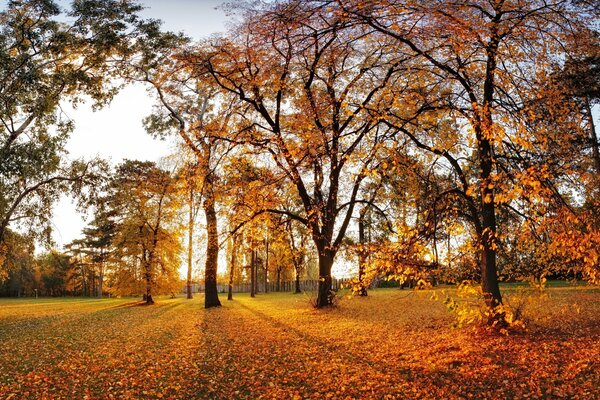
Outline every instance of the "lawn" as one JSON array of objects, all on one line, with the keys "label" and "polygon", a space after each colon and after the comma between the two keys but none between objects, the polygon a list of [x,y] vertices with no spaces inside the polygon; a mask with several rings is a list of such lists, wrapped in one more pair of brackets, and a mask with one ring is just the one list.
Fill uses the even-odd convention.
[{"label": "lawn", "polygon": [[371,292],[368,298],[343,298],[336,309],[320,311],[309,308],[309,295],[261,294],[253,300],[247,295],[237,295],[233,303],[222,299],[224,306],[218,309],[203,310],[201,295],[192,300],[161,298],[155,306],[139,306],[133,299],[76,299],[0,300],[0,399],[107,398],[124,399],[149,398],[196,399],[374,398],[600,398],[600,290],[568,286],[548,289],[543,295],[530,298],[512,289],[513,302],[520,296],[526,299],[527,332],[504,336],[471,327],[451,328],[453,316],[447,312],[441,300],[432,299],[432,294],[443,297],[442,290],[417,292],[394,289],[381,289]]}]

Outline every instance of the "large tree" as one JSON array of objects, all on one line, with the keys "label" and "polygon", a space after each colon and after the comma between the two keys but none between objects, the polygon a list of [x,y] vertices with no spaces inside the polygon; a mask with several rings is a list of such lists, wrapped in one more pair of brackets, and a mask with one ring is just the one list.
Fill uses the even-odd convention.
[{"label": "large tree", "polygon": [[332,266],[353,215],[361,185],[368,172],[384,130],[377,128],[377,121],[365,109],[378,101],[381,90],[388,85],[394,67],[383,62],[388,56],[385,47],[374,47],[359,39],[363,32],[345,26],[340,14],[330,12],[328,8],[297,1],[288,1],[269,6],[265,9],[250,13],[244,23],[228,37],[215,42],[211,50],[198,52],[196,62],[198,71],[208,71],[221,89],[238,97],[245,106],[240,113],[244,118],[238,126],[238,131],[244,134],[244,141],[271,158],[270,164],[294,187],[294,195],[302,205],[301,211],[282,209],[269,211],[284,214],[305,226],[309,230],[318,253],[319,265],[319,286],[317,308],[332,304]]},{"label": "large tree", "polygon": [[109,100],[116,90],[110,83],[112,60],[122,58],[126,38],[134,33],[135,14],[140,8],[128,1],[100,0],[75,2],[69,16],[71,23],[59,22],[61,9],[51,0],[8,1],[6,8],[0,14],[0,244],[9,226],[17,225],[32,232],[43,233],[48,229],[52,205],[61,191],[80,192],[77,187],[89,172],[89,166],[80,162],[71,164],[66,161],[65,143],[74,125],[59,109],[62,100],[81,101],[84,95],[91,97],[98,106]]},{"label": "large tree", "polygon": [[[515,200],[519,199],[529,206],[559,193],[556,184],[551,180],[568,172],[568,163],[547,162],[549,157],[558,156],[565,160],[564,152],[580,133],[577,118],[562,96],[543,90],[555,63],[561,63],[568,54],[567,38],[586,27],[585,12],[568,1],[474,1],[462,2],[382,0],[368,3],[356,1],[338,1],[339,5],[349,19],[369,27],[374,38],[383,37],[393,40],[400,58],[410,57],[410,74],[405,77],[402,92],[409,88],[410,97],[397,95],[387,110],[374,110],[380,114],[384,123],[409,138],[418,152],[442,159],[445,167],[453,172],[453,181],[444,192],[444,197],[456,198],[462,215],[472,224],[478,241],[482,289],[489,307],[495,307],[503,302],[498,283],[497,252],[501,240],[498,231],[498,210],[503,207],[517,214],[524,214]],[[421,111],[416,119],[413,114],[407,115],[404,109],[410,103],[416,104]]]}]

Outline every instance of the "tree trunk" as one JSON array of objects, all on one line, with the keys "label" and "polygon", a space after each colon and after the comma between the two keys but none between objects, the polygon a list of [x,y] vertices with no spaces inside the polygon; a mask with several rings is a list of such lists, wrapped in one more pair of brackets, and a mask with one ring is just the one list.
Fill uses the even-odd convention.
[{"label": "tree trunk", "polygon": [[230,266],[230,270],[228,288],[228,295],[227,300],[233,300],[233,294],[232,296],[233,287],[234,273],[236,261],[237,234],[236,236],[234,233],[233,238],[232,249]]},{"label": "tree trunk", "polygon": [[251,284],[250,295],[251,297],[255,297],[256,291],[255,292],[256,287],[255,284],[256,284],[255,263],[256,262],[255,257],[255,251],[256,250],[252,249],[251,258],[250,272],[251,278]]},{"label": "tree trunk", "polygon": [[146,264],[145,269],[146,291],[143,297],[143,299],[147,305],[154,304],[151,291],[152,291],[152,286],[151,277],[150,266]]},{"label": "tree trunk", "polygon": [[193,299],[192,286],[192,275],[193,253],[193,230],[194,226],[193,199],[193,190],[190,189],[189,207],[188,222],[188,243],[187,266],[187,285],[186,289],[187,293],[187,299]]},{"label": "tree trunk", "polygon": [[[94,295],[93,291],[98,289],[97,288],[95,285],[95,276],[96,278],[95,270],[93,267],[91,270],[91,275],[90,292],[90,297],[94,296]],[[97,292],[95,295],[97,296]]]},{"label": "tree trunk", "polygon": [[[481,247],[481,284],[486,303],[491,310],[503,303],[498,282],[496,260],[497,237],[496,214],[494,199],[494,186],[491,178],[494,166],[492,142],[491,141],[494,136],[494,126],[492,112],[494,101],[496,57],[500,40],[498,32],[498,26],[500,22],[500,13],[490,27],[490,39],[487,49],[486,73],[483,90],[483,102],[479,121],[474,126],[478,145],[481,186],[481,231],[480,235]],[[495,319],[502,316],[494,316]]]},{"label": "tree trunk", "polygon": [[266,249],[265,261],[264,272],[265,270],[264,283],[264,292],[268,294],[268,280],[269,260],[269,243],[268,237],[265,241],[265,251]]},{"label": "tree trunk", "polygon": [[295,289],[294,293],[297,294],[298,294],[302,293],[301,289],[300,278],[300,269],[301,268],[297,267],[295,269]]},{"label": "tree trunk", "polygon": [[255,275],[254,280],[254,284],[255,288],[254,290],[255,294],[258,294],[259,292],[259,278],[258,280],[259,275],[258,260],[258,250],[256,250],[255,253],[255,258],[254,273]]},{"label": "tree trunk", "polygon": [[490,180],[493,164],[492,157],[491,144],[483,135],[479,135],[479,144],[482,187],[481,196],[481,225],[482,231],[480,235],[481,249],[481,282],[486,304],[492,309],[502,304],[502,299],[497,276],[496,255],[497,240],[496,235],[497,230],[493,186]]},{"label": "tree trunk", "polygon": [[100,268],[98,280],[98,290],[97,297],[102,298],[103,296],[103,285],[104,265],[104,261],[101,261],[100,264]]},{"label": "tree trunk", "polygon": [[276,287],[276,291],[279,292],[281,291],[281,267],[278,267],[277,270],[277,274],[276,281],[277,279]]},{"label": "tree trunk", "polygon": [[360,246],[358,254],[358,275],[359,287],[358,294],[361,296],[367,296],[367,289],[364,281],[365,279],[365,273],[367,261],[367,253],[365,249],[366,244],[365,227],[364,219],[366,215],[366,207],[364,207],[360,213],[358,224],[359,236],[359,244]]},{"label": "tree trunk", "polygon": [[321,308],[333,305],[332,277],[331,272],[334,255],[331,251],[322,249],[324,250],[319,250],[319,272],[318,295],[316,303],[316,308]]},{"label": "tree trunk", "polygon": [[206,218],[207,244],[205,270],[205,308],[208,308],[221,306],[218,296],[217,281],[218,255],[219,246],[218,241],[217,221],[216,212],[214,205],[214,196],[209,178],[205,181],[206,196],[203,204]]}]

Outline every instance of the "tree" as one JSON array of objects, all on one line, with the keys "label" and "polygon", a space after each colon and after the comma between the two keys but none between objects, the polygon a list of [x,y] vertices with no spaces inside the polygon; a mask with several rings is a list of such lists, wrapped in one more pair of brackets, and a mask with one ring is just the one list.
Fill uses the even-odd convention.
[{"label": "tree", "polygon": [[230,259],[229,275],[228,286],[228,295],[227,300],[233,300],[233,287],[235,271],[237,267],[237,263],[238,247],[240,234],[235,233],[231,236]]},{"label": "tree", "polygon": [[600,101],[600,40],[597,33],[589,32],[584,32],[583,36],[575,38],[573,45],[576,50],[570,57],[562,68],[557,73],[557,84],[562,86],[561,88],[567,96],[571,96],[577,99],[588,124],[589,134],[589,143],[592,150],[592,157],[597,176],[600,175],[600,153],[598,137],[592,111],[592,107]]},{"label": "tree", "polygon": [[115,250],[112,246],[116,233],[116,224],[114,219],[117,213],[116,210],[110,208],[109,203],[110,200],[106,198],[98,198],[96,201],[96,207],[93,220],[90,223],[88,227],[83,230],[84,237],[71,243],[76,253],[84,254],[88,259],[91,264],[97,266],[98,277],[96,292],[97,297],[103,297],[103,290],[104,278],[107,267],[107,263],[113,258],[113,251]]},{"label": "tree", "polygon": [[41,279],[45,289],[46,295],[53,296],[63,296],[66,294],[68,281],[69,271],[72,267],[69,255],[52,250],[40,258]]},{"label": "tree", "polygon": [[[294,293],[298,294],[302,293],[300,280],[305,268],[306,244],[306,236],[303,232],[295,233],[292,220],[288,220],[285,227],[286,231],[289,236],[288,244],[291,255],[291,263],[294,269],[294,283],[295,281]],[[278,291],[279,289],[280,275],[282,271],[278,268]]]},{"label": "tree", "polygon": [[103,0],[76,2],[69,15],[73,22],[69,24],[58,21],[60,8],[51,0],[8,1],[6,9],[0,13],[0,156],[0,243],[10,225],[36,232],[41,239],[49,239],[50,207],[60,192],[81,193],[80,185],[91,172],[88,163],[63,161],[66,156],[64,145],[74,125],[60,111],[59,103],[65,99],[77,103],[89,95],[98,107],[110,100],[116,89],[110,82],[112,75],[110,58],[124,56],[124,40],[134,34],[133,24],[138,20],[135,14],[141,8],[127,1]]},{"label": "tree", "polygon": [[193,299],[192,286],[193,254],[194,225],[195,225],[200,205],[197,198],[199,194],[199,185],[197,181],[197,163],[187,159],[189,154],[182,155],[186,160],[183,167],[179,169],[178,174],[181,192],[180,195],[186,197],[187,215],[187,267],[187,274],[186,291],[187,299]]},{"label": "tree", "polygon": [[380,90],[387,86],[394,68],[381,65],[387,55],[385,49],[366,46],[359,40],[363,32],[347,28],[338,14],[329,12],[327,7],[313,7],[305,2],[290,1],[276,4],[248,15],[246,20],[231,36],[215,42],[211,50],[197,52],[196,63],[198,70],[207,70],[221,89],[238,97],[245,106],[237,132],[244,133],[246,142],[271,157],[273,166],[295,187],[295,195],[302,204],[300,215],[289,210],[273,209],[269,212],[284,214],[307,227],[310,232],[319,256],[319,291],[316,307],[323,307],[333,304],[331,269],[353,214],[361,184],[368,171],[375,151],[386,130],[377,128],[377,120],[364,110],[377,101]]},{"label": "tree", "polygon": [[117,214],[116,234],[113,243],[117,256],[141,266],[145,288],[143,297],[147,305],[154,303],[152,295],[154,289],[165,291],[173,291],[179,284],[178,271],[181,247],[181,230],[179,224],[177,211],[180,205],[174,194],[174,179],[168,172],[161,169],[151,162],[127,161],[118,166],[112,185],[111,207]]},{"label": "tree", "polygon": [[235,141],[222,141],[223,133],[229,130],[230,121],[233,117],[232,104],[236,101],[230,96],[224,96],[214,90],[214,86],[206,78],[206,74],[193,70],[187,53],[189,42],[187,38],[169,33],[161,33],[157,26],[148,25],[143,39],[138,42],[136,49],[138,58],[131,63],[127,78],[147,83],[158,98],[158,104],[154,113],[144,121],[149,132],[158,135],[177,134],[197,159],[197,177],[200,182],[199,193],[201,197],[206,221],[207,239],[205,273],[205,308],[220,306],[217,289],[217,278],[219,243],[216,198],[218,176],[217,169],[224,156],[230,152],[235,145]]},{"label": "tree", "polygon": [[36,286],[35,272],[36,260],[34,254],[34,242],[33,238],[24,236],[14,232],[9,231],[6,235],[3,245],[5,247],[2,253],[4,257],[0,259],[0,294],[3,295],[20,297],[24,295],[32,294]]},{"label": "tree", "polygon": [[[565,39],[586,28],[585,13],[567,1],[545,2],[474,1],[461,3],[384,0],[366,5],[362,2],[338,2],[348,18],[371,28],[375,39],[381,37],[394,40],[399,58],[410,59],[405,65],[414,66],[413,74],[403,80],[403,87],[389,104],[389,111],[377,110],[386,125],[410,139],[416,150],[434,157],[439,157],[454,174],[454,183],[442,194],[456,200],[474,229],[478,241],[482,288],[488,305],[492,308],[502,304],[496,261],[500,240],[497,217],[498,209],[505,207],[522,214],[513,199],[526,197],[533,203],[542,198],[552,198],[557,189],[540,159],[549,156],[551,142],[565,149],[579,133],[577,119],[570,110],[572,106],[561,102],[562,97],[548,91],[539,96],[558,55],[566,55]],[[563,177],[569,169],[554,164],[553,173]],[[404,109],[412,103],[419,112],[407,114]],[[544,116],[537,114],[542,108],[533,109],[541,102],[544,106]],[[560,138],[558,132],[569,132]],[[552,121],[553,127],[543,122]]]}]

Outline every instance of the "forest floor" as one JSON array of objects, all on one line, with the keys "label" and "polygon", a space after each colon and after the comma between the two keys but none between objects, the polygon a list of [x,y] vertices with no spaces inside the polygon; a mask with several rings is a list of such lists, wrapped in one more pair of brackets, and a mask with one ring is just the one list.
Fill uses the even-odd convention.
[{"label": "forest floor", "polygon": [[416,292],[396,289],[379,289],[370,292],[367,298],[343,298],[335,309],[318,311],[310,307],[308,295],[260,294],[253,300],[246,294],[236,295],[233,302],[222,297],[223,308],[203,310],[201,294],[191,300],[161,298],[154,306],[141,306],[132,299],[0,299],[0,399],[149,399],[158,398],[181,399],[292,399],[477,398],[501,399],[510,398],[600,398],[600,290],[580,286],[547,289],[542,295],[509,289],[511,300],[525,303],[526,331],[505,336],[474,327],[452,328],[453,317],[439,298],[446,294],[440,289]]}]

